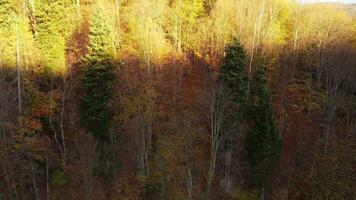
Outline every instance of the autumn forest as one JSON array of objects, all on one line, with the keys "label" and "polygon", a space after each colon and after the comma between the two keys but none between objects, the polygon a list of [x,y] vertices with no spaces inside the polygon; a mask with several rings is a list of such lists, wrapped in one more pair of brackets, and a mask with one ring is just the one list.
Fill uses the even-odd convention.
[{"label": "autumn forest", "polygon": [[0,0],[0,200],[213,200],[353,200],[356,196],[356,4],[328,3],[303,4],[293,0]]}]

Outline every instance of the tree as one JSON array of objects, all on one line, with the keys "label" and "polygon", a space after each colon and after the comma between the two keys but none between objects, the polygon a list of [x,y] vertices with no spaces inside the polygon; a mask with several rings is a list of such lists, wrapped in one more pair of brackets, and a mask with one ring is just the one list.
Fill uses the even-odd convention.
[{"label": "tree", "polygon": [[211,187],[213,182],[216,169],[216,163],[219,150],[222,142],[225,138],[226,134],[222,130],[223,124],[226,117],[225,115],[227,107],[227,102],[225,98],[221,84],[214,84],[213,77],[208,80],[213,83],[208,83],[209,85],[207,93],[204,97],[207,111],[206,116],[207,123],[210,140],[210,155],[208,176],[207,191],[209,196],[211,191]]},{"label": "tree", "polygon": [[[106,177],[112,177],[115,181],[116,177],[116,154],[114,146],[115,142],[110,132],[109,127],[113,117],[114,111],[110,105],[110,101],[112,97],[112,86],[115,79],[114,68],[114,57],[116,52],[114,40],[112,36],[112,30],[103,8],[98,3],[89,25],[89,39],[87,47],[87,54],[82,58],[83,69],[82,67],[83,74],[81,78],[83,93],[81,100],[81,111],[80,120],[86,132],[83,144],[83,153],[84,169],[83,178],[86,184],[86,191],[89,200],[92,198],[93,186],[93,175],[98,174]],[[92,145],[93,150],[86,145]]]},{"label": "tree", "polygon": [[337,44],[339,45],[334,45],[327,50],[326,55],[327,55],[324,62],[324,68],[325,94],[324,108],[326,117],[325,122],[324,147],[323,152],[328,154],[328,148],[330,136],[333,127],[332,126],[334,123],[334,119],[340,99],[340,94],[343,88],[342,87],[348,80],[354,69],[352,69],[354,61],[355,54],[353,51],[351,46],[347,44]]},{"label": "tree", "polygon": [[196,26],[198,21],[198,18],[203,15],[204,11],[204,0],[175,0],[172,4],[172,11],[174,14],[169,16],[175,17],[171,21],[175,23],[168,27],[172,27],[172,30],[170,30],[170,35],[172,36],[174,43],[174,47],[176,48],[177,52],[182,53],[182,51],[194,49],[196,41],[192,36],[196,30]]},{"label": "tree", "polygon": [[[0,179],[4,180],[4,184],[0,184],[0,190],[3,190],[1,197],[10,199],[29,198],[34,198],[38,199],[37,170],[40,159],[36,160],[35,156],[39,156],[39,154],[35,153],[38,148],[34,145],[26,143],[33,139],[38,129],[28,126],[24,119],[28,116],[28,108],[24,108],[29,104],[23,100],[26,98],[24,83],[28,80],[25,80],[24,76],[26,72],[32,70],[31,66],[36,50],[33,44],[33,40],[32,35],[29,31],[29,26],[26,14],[26,8],[21,6],[20,1],[11,1],[5,0],[0,2],[0,98],[0,133],[1,137],[0,142],[1,149],[0,158]],[[27,118],[30,123],[36,120]],[[21,153],[26,151],[26,154]]]},{"label": "tree", "polygon": [[[57,0],[59,1],[51,0],[42,0],[35,3],[31,11],[34,16],[33,30],[35,33],[36,44],[40,50],[42,56],[41,63],[47,71],[52,72],[64,72],[65,66],[65,57],[66,39],[70,34],[72,30],[73,26],[73,22],[75,18],[71,17],[75,12],[75,4],[73,0]],[[36,9],[36,12],[33,10]]]},{"label": "tree", "polygon": [[82,112],[81,121],[88,133],[94,135],[94,137],[101,141],[108,141],[109,137],[108,130],[108,126],[111,120],[113,114],[110,108],[108,107],[109,99],[111,95],[111,89],[113,78],[113,64],[111,60],[115,54],[115,49],[111,31],[104,15],[104,10],[99,6],[98,6],[90,24],[88,50],[88,54],[83,58],[84,65],[83,70],[84,74],[82,80],[84,95],[82,98]]},{"label": "tree", "polygon": [[230,44],[226,46],[225,52],[225,56],[220,70],[219,79],[223,87],[224,95],[228,102],[227,105],[228,108],[225,113],[226,116],[224,122],[224,130],[226,133],[227,137],[225,140],[225,172],[224,185],[226,190],[229,190],[230,186],[230,169],[232,153],[233,143],[234,139],[241,130],[239,126],[245,118],[245,114],[247,98],[247,83],[248,77],[244,75],[243,71],[245,67],[245,62],[246,57],[245,50],[243,46],[238,39],[234,38]]},{"label": "tree", "polygon": [[247,78],[243,71],[245,67],[246,63],[246,53],[244,47],[238,39],[234,38],[230,44],[225,48],[225,56],[220,71],[219,80],[223,84],[224,88],[224,92],[226,96],[231,102],[234,111],[239,111],[238,114],[231,112],[229,112],[232,118],[230,120],[230,124],[237,121],[239,117],[239,119],[244,119],[245,115],[244,109],[246,108],[247,96]]},{"label": "tree", "polygon": [[[125,110],[132,115],[139,127],[137,136],[138,154],[138,169],[140,174],[144,177],[148,176],[150,172],[149,165],[149,157],[150,159],[153,143],[153,126],[156,116],[156,112],[157,91],[156,87],[157,83],[157,71],[158,71],[156,63],[160,66],[162,56],[166,54],[169,47],[167,44],[163,27],[165,10],[167,7],[167,1],[161,0],[140,0],[132,3],[132,4],[128,9],[128,18],[130,33],[130,39],[132,39],[138,58],[141,60],[140,65],[143,73],[141,79],[142,84],[137,84],[136,77],[131,77],[127,82],[130,89],[130,103],[125,105]],[[134,108],[130,109],[132,103],[134,104]],[[138,47],[136,50],[136,44]]]},{"label": "tree", "polygon": [[266,77],[265,66],[260,66],[256,71],[254,87],[252,89],[254,99],[251,104],[248,118],[250,122],[250,130],[246,136],[246,144],[247,158],[250,168],[250,180],[253,187],[258,188],[261,196],[263,196],[264,188],[269,181],[271,181],[277,165],[281,151],[281,139],[275,128],[274,123],[271,101],[271,96]]},{"label": "tree", "polygon": [[16,55],[15,51],[16,51],[15,45],[16,41],[15,26],[16,19],[15,6],[11,1],[6,0],[0,2],[0,50],[1,54],[0,58],[1,64],[5,64],[9,66],[10,68],[10,65],[15,66],[15,62],[16,62],[14,54],[15,55]]}]

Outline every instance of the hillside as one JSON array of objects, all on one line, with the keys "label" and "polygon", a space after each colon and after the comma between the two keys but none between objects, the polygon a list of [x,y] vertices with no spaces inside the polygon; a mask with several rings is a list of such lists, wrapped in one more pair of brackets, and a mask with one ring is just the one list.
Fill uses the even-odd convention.
[{"label": "hillside", "polygon": [[301,5],[288,0],[82,0],[0,0],[0,200],[44,199],[59,200],[102,200],[106,199],[129,200],[288,200],[331,199],[350,200],[356,196],[355,168],[356,148],[355,136],[356,122],[356,4],[315,4]]}]

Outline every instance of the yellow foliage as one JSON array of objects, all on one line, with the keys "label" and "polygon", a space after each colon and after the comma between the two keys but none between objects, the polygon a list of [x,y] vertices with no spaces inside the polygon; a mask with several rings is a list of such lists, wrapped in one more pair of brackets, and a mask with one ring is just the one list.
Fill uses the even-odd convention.
[{"label": "yellow foliage", "polygon": [[128,5],[125,9],[125,18],[128,31],[124,36],[125,48],[127,48],[137,55],[146,60],[146,64],[149,65],[152,63],[152,59],[156,57],[156,58],[161,56],[168,52],[168,45],[166,39],[165,31],[163,29],[164,19],[165,13],[167,6],[166,1],[162,0],[140,0]]}]

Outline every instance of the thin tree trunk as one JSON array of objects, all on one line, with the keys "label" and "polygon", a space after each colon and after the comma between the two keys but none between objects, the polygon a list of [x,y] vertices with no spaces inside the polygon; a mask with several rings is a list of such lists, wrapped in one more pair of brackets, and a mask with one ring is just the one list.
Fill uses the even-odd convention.
[{"label": "thin tree trunk", "polygon": [[[58,134],[56,129],[55,128],[53,124],[53,110],[54,102],[53,104],[54,95],[53,82],[53,78],[51,78],[51,88],[50,105],[50,110],[49,121],[50,127],[54,134],[54,138],[60,152],[61,159],[64,164],[65,162],[65,160],[63,151],[62,146],[59,141],[58,138],[57,134]],[[64,138],[64,135],[63,136]]]},{"label": "thin tree trunk", "polygon": [[224,188],[226,192],[229,192],[230,190],[230,171],[231,167],[232,151],[232,139],[231,137],[226,140],[228,140],[227,149],[225,153],[225,158],[224,181]]},{"label": "thin tree trunk", "polygon": [[63,93],[61,105],[60,122],[60,128],[62,143],[63,159],[63,165],[66,165],[67,161],[67,157],[66,146],[64,130],[64,121],[65,105],[67,89],[67,85],[65,83],[65,87]]},{"label": "thin tree trunk", "polygon": [[117,158],[116,154],[117,150],[116,145],[116,137],[115,139],[111,130],[110,134],[111,142],[112,155],[114,170],[113,168],[114,184],[114,190],[116,194],[117,188],[117,179],[116,181],[117,175]]},{"label": "thin tree trunk", "polygon": [[332,108],[332,109],[328,114],[326,127],[325,134],[324,149],[324,153],[327,154],[328,152],[328,147],[330,135],[332,123],[333,118],[334,114],[335,108]]},{"label": "thin tree trunk", "polygon": [[21,83],[21,73],[20,56],[20,43],[18,26],[19,20],[17,16],[16,29],[16,56],[17,74],[17,86],[18,104],[18,111],[20,115],[22,112],[22,106]]},{"label": "thin tree trunk", "polygon": [[39,200],[38,188],[37,185],[36,177],[35,173],[36,173],[34,168],[33,166],[32,173],[31,177],[34,190],[35,199],[38,200]]},{"label": "thin tree trunk", "polygon": [[191,165],[192,159],[191,161],[192,151],[192,140],[191,125],[190,123],[192,122],[188,122],[188,126],[186,130],[185,129],[184,144],[184,156],[185,168],[185,172],[184,176],[185,178],[188,195],[188,199],[191,200],[192,198],[193,180]]},{"label": "thin tree trunk", "polygon": [[209,98],[210,98],[209,103],[209,114],[208,121],[210,128],[211,149],[209,150],[211,151],[208,176],[208,185],[207,187],[208,193],[209,195],[211,191],[211,187],[215,171],[217,155],[221,142],[224,138],[221,134],[221,124],[223,120],[224,107],[224,103],[221,95],[222,89],[219,87],[215,87],[217,88],[213,88],[213,90],[212,94]]},{"label": "thin tree trunk", "polygon": [[77,16],[79,19],[80,15],[80,0],[76,0],[76,4]]},{"label": "thin tree trunk", "polygon": [[250,81],[252,73],[252,69],[254,56],[256,48],[258,42],[257,39],[259,36],[259,32],[261,29],[264,14],[265,4],[265,0],[264,0],[262,6],[261,10],[258,16],[255,26],[254,32],[252,45],[251,50],[251,54],[249,63],[248,76],[247,90],[249,91],[250,87]]},{"label": "thin tree trunk", "polygon": [[120,39],[121,41],[120,35],[121,37],[120,32],[120,10],[121,0],[115,0],[116,16],[116,20],[115,25],[117,38],[115,40],[115,44],[114,44],[117,49],[121,48],[120,47]]},{"label": "thin tree trunk", "polygon": [[48,156],[46,153],[46,184],[47,200],[51,199],[50,198],[50,194],[49,181],[49,165],[48,160]]}]

